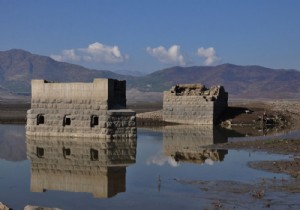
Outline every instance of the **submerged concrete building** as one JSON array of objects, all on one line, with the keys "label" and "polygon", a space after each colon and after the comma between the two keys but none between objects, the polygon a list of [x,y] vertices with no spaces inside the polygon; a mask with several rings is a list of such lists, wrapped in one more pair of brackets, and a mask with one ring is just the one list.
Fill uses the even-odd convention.
[{"label": "submerged concrete building", "polygon": [[172,87],[169,91],[164,91],[163,106],[163,120],[167,122],[179,123],[184,124],[212,124],[216,123],[218,118],[223,111],[228,107],[228,94],[225,90],[223,86],[214,86],[209,89],[201,84],[181,84]]},{"label": "submerged concrete building", "polygon": [[136,120],[134,111],[126,109],[126,81],[120,81],[112,79],[103,79],[97,78],[91,83],[57,83],[44,80],[32,80],[32,91],[31,108],[27,113],[27,118],[26,135],[35,136],[57,136],[80,137],[103,138],[136,138]]}]

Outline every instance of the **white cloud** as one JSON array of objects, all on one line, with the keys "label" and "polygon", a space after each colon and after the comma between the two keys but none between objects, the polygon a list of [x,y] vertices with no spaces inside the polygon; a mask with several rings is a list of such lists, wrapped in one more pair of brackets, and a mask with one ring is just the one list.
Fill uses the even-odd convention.
[{"label": "white cloud", "polygon": [[67,50],[63,50],[61,55],[51,55],[52,58],[58,61],[64,61],[68,60],[75,61],[79,61],[80,59],[81,58],[77,55],[76,54],[75,50],[74,49],[71,49]]},{"label": "white cloud", "polygon": [[160,62],[164,63],[177,65],[184,66],[186,65],[185,59],[184,58],[180,51],[180,46],[178,45],[173,45],[168,49],[164,48],[166,47],[160,46],[155,48],[147,47],[146,50],[150,55],[157,58]]},{"label": "white cloud", "polygon": [[82,61],[86,62],[105,63],[111,63],[109,64],[120,63],[124,62],[129,59],[128,55],[123,55],[120,50],[118,46],[110,46],[97,42],[91,44],[86,48],[69,49],[63,50],[61,54],[59,55],[51,55],[52,58],[58,61],[73,61],[77,62]]},{"label": "white cloud", "polygon": [[221,60],[216,54],[216,52],[214,48],[212,47],[206,48],[206,49],[202,47],[197,49],[197,55],[205,59],[204,61],[204,65],[211,66],[209,65],[214,65],[218,64]]}]

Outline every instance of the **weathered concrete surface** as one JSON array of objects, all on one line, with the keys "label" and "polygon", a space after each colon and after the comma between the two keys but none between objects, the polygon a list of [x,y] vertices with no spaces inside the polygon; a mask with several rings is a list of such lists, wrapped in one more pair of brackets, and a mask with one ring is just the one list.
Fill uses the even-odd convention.
[{"label": "weathered concrete surface", "polygon": [[94,197],[101,198],[111,197],[120,192],[125,192],[126,188],[126,167],[135,162],[136,156],[136,138],[130,139],[116,139],[118,140],[83,138],[45,137],[38,137],[35,136],[26,138],[27,148],[27,154],[28,158],[31,162],[31,184],[30,188],[32,192],[43,192],[46,190],[56,190],[76,192],[85,192],[92,193]]},{"label": "weathered concrete surface", "polygon": [[98,79],[94,79],[93,83],[59,83],[51,82],[43,80],[32,80],[32,102],[35,103],[44,103],[42,102],[50,103],[54,100],[66,100],[70,102],[73,102],[85,100],[97,102],[101,102],[102,107],[100,108],[107,109],[111,109],[117,106],[126,107],[126,81],[120,81],[112,79],[96,78]]},{"label": "weathered concrete surface", "polygon": [[26,134],[37,136],[64,136],[102,138],[134,138],[136,135],[136,120],[134,111],[126,109],[126,85],[125,81],[121,81],[109,79],[95,79],[93,83],[52,83],[42,80],[32,80],[32,95],[31,108],[27,113],[27,119]]},{"label": "weathered concrete surface", "polygon": [[164,91],[163,110],[163,117],[164,121],[169,122],[179,123],[186,124],[212,124],[216,123],[218,118],[223,111],[227,108],[228,104],[228,93],[225,91],[223,86],[214,86],[208,89],[203,85],[199,84],[183,84],[174,86],[168,91]]}]

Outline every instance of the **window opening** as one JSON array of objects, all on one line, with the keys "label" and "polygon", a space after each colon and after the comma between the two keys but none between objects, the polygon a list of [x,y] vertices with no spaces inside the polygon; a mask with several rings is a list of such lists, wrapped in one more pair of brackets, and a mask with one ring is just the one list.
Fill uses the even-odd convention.
[{"label": "window opening", "polygon": [[71,125],[71,120],[70,116],[65,115],[64,117],[63,126],[67,126],[66,125],[68,126]]},{"label": "window opening", "polygon": [[37,157],[42,158],[44,155],[44,148],[38,147],[37,146],[36,151]]},{"label": "window opening", "polygon": [[71,155],[71,151],[70,148],[67,148],[63,147],[63,154],[64,158],[66,158]]},{"label": "window opening", "polygon": [[38,114],[37,117],[37,125],[42,124],[44,124],[44,115],[40,114]]},{"label": "window opening", "polygon": [[91,127],[93,127],[97,125],[99,125],[99,117],[95,115],[92,115],[91,118],[91,124],[90,122]]},{"label": "window opening", "polygon": [[95,161],[99,159],[98,152],[98,150],[92,149],[90,149],[90,154],[92,162],[93,161]]}]

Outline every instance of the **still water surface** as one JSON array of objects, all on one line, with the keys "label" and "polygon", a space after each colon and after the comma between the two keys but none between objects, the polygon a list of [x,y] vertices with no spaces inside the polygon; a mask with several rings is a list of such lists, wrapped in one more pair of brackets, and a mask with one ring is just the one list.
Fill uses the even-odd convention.
[{"label": "still water surface", "polygon": [[55,207],[65,209],[162,209],[200,209],[208,203],[203,195],[206,193],[190,185],[183,185],[177,180],[230,180],[250,183],[263,177],[271,178],[275,176],[279,178],[286,177],[285,175],[269,173],[252,169],[247,166],[247,161],[284,159],[289,157],[281,155],[273,155],[257,152],[226,150],[205,150],[200,147],[214,143],[230,141],[231,139],[220,131],[210,127],[168,127],[158,130],[138,129],[138,138],[131,140],[120,140],[116,142],[99,141],[95,142],[84,139],[26,139],[24,125],[0,125],[0,201],[15,209],[23,209],[27,204],[40,206]]}]

